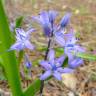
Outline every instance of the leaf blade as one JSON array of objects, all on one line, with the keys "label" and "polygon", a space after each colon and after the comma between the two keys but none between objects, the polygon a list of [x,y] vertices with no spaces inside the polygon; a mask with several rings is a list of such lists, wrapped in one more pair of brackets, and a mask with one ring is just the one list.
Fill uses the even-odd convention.
[{"label": "leaf blade", "polygon": [[[10,87],[12,91],[12,95],[15,96],[23,96],[23,94],[20,83],[19,69],[18,68],[16,58],[14,52],[10,52],[10,53],[7,52],[1,55],[2,60],[3,58],[4,67],[8,80]],[[10,46],[12,43],[13,42],[11,36],[11,32],[10,32],[7,20],[4,9],[2,4],[2,0],[0,0],[0,43],[1,41],[0,46],[0,52],[5,52],[6,49],[7,51],[10,47]]]},{"label": "leaf blade", "polygon": [[76,56],[82,58],[90,60],[96,60],[96,55],[89,54],[83,53],[77,53]]}]

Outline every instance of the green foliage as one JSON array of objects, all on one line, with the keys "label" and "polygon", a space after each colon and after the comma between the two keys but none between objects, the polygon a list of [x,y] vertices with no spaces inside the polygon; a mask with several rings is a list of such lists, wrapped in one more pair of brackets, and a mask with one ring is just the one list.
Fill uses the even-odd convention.
[{"label": "green foliage", "polygon": [[64,61],[62,66],[65,67],[68,65],[68,57],[66,57]]},{"label": "green foliage", "polygon": [[1,81],[5,81],[7,79],[6,76],[4,69],[4,67],[0,65],[0,79]]},{"label": "green foliage", "polygon": [[[14,52],[6,52],[6,53],[1,55],[1,57],[3,61],[3,65],[7,76],[10,87],[12,91],[13,96],[23,96],[22,93],[20,82],[19,70],[17,64],[16,58]],[[0,43],[1,41],[0,46],[0,52],[4,52],[4,51],[9,49],[13,41],[12,41],[11,37],[11,33],[9,29],[7,20],[4,10],[2,3],[2,0],[0,0]]]},{"label": "green foliage", "polygon": [[15,26],[16,24],[15,28],[21,27],[23,19],[23,16],[20,16],[20,17],[16,19],[16,23]]},{"label": "green foliage", "polygon": [[[7,52],[3,54],[1,54],[0,59],[0,64],[2,61],[4,68],[4,69],[6,73],[10,87],[12,92],[12,96],[34,96],[37,91],[39,91],[40,87],[40,81],[39,79],[32,83],[31,86],[28,87],[24,93],[23,92],[21,88],[20,79],[19,69],[16,59],[15,53],[12,50],[11,52]],[[9,29],[7,19],[2,5],[2,1],[0,0],[0,53],[4,52],[9,49],[12,43],[13,42],[15,41],[13,39],[12,41],[11,35],[12,35]],[[21,17],[17,19],[16,22],[16,27],[22,26],[21,25],[21,23],[23,19],[22,17]],[[24,53],[25,52],[21,51],[19,52],[19,56],[18,63],[20,64],[21,61]],[[3,79],[3,77],[0,78]]]},{"label": "green foliage", "polygon": [[24,51],[22,50],[21,50],[18,55],[18,63],[19,67],[22,60],[24,55]]},{"label": "green foliage", "polygon": [[34,81],[24,92],[25,96],[35,96],[35,94],[39,91],[40,87],[40,85],[41,81],[38,79]]},{"label": "green foliage", "polygon": [[76,56],[89,60],[96,60],[96,55],[89,54],[83,53],[77,53]]}]

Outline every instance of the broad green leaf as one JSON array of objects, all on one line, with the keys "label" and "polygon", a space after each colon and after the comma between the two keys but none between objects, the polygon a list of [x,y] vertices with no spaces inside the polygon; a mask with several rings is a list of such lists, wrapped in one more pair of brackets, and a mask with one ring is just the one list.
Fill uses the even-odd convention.
[{"label": "broad green leaf", "polygon": [[0,65],[3,66],[3,60],[1,56],[0,57]]},{"label": "broad green leaf", "polygon": [[77,53],[76,56],[78,56],[78,57],[90,60],[96,60],[96,55],[89,54],[83,53]]},{"label": "broad green leaf", "polygon": [[40,89],[40,87],[41,81],[38,79],[36,80],[24,91],[24,95],[27,96],[35,96],[35,95]]},{"label": "broad green leaf", "polygon": [[[16,59],[14,52],[6,52],[6,53],[1,55],[2,60],[3,58],[4,67],[8,80],[12,93],[12,96],[23,96],[22,90],[21,89],[20,78],[19,71]],[[2,3],[2,0],[0,0],[0,43],[1,41],[0,46],[0,52],[4,52],[4,51],[9,49],[12,43],[11,33],[9,29],[7,20],[4,10]]]}]

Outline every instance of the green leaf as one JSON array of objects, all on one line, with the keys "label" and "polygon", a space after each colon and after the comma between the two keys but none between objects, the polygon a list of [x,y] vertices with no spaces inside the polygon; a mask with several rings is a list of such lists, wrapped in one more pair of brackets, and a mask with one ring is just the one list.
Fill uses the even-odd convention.
[{"label": "green leaf", "polygon": [[3,66],[3,60],[1,56],[0,57],[0,66]]},{"label": "green leaf", "polygon": [[76,56],[78,56],[78,57],[90,60],[96,60],[96,55],[89,54],[83,53],[77,53]]},{"label": "green leaf", "polygon": [[16,27],[15,25],[16,28],[21,27],[23,19],[23,16],[20,16],[20,17],[16,19]]},{"label": "green leaf", "polygon": [[43,52],[41,51],[46,51],[48,49],[45,47],[38,47],[37,50]]},{"label": "green leaf", "polygon": [[4,68],[1,64],[0,66],[0,80],[2,81],[7,80],[6,75],[4,69]]},{"label": "green leaf", "polygon": [[24,95],[27,96],[35,96],[35,95],[40,89],[40,87],[41,81],[38,79],[36,80],[24,91]]},{"label": "green leaf", "polygon": [[[15,52],[6,52],[6,53],[1,55],[1,57],[3,60],[4,69],[6,73],[10,87],[12,92],[12,96],[23,96],[23,93],[21,87],[20,80],[20,76],[18,67],[15,54],[13,53]],[[9,29],[7,20],[4,10],[2,3],[2,0],[0,0],[0,43],[1,41],[0,46],[0,52],[4,52],[4,51],[9,49],[12,43],[13,42],[11,37],[11,33]]]},{"label": "green leaf", "polygon": [[55,48],[56,54],[57,57],[62,55],[63,53],[64,55],[64,48]]},{"label": "green leaf", "polygon": [[64,53],[64,48],[55,48],[55,50],[59,52]]},{"label": "green leaf", "polygon": [[23,58],[24,52],[25,51],[21,50],[18,55],[18,64],[20,67],[20,64]]},{"label": "green leaf", "polygon": [[66,57],[63,63],[62,67],[66,67],[68,64],[68,57]]}]

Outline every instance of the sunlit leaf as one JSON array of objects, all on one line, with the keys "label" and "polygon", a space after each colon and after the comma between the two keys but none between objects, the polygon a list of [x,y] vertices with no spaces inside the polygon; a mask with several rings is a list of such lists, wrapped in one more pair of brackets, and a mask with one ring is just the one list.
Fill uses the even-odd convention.
[{"label": "sunlit leaf", "polygon": [[[14,52],[6,52],[6,53],[1,55],[1,57],[3,60],[4,69],[6,73],[6,75],[8,79],[8,80],[12,93],[13,96],[23,96],[23,94],[21,88],[20,80],[19,71],[16,59]],[[2,0],[0,0],[0,43],[1,41],[0,46],[0,52],[5,52],[6,49],[7,51],[10,47],[13,41],[11,37],[11,32],[10,32],[6,16],[4,10],[2,3]]]},{"label": "sunlit leaf", "polygon": [[83,53],[77,53],[76,56],[86,59],[91,60],[96,60],[96,55],[89,54]]}]

